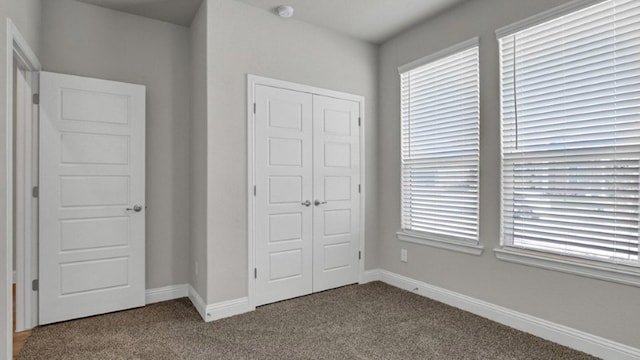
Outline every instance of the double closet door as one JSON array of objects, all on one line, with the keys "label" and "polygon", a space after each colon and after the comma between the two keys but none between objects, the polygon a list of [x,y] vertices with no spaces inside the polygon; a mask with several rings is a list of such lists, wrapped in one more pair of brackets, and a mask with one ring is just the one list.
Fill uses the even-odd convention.
[{"label": "double closet door", "polygon": [[358,102],[256,84],[254,125],[255,193],[254,211],[255,221],[255,302],[257,306],[358,282],[359,273],[360,205],[360,140],[359,129],[360,107]]}]

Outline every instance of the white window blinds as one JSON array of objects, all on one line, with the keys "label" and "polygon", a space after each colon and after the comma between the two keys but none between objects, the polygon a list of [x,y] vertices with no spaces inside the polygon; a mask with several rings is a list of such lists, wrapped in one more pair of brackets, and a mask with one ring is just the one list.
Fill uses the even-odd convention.
[{"label": "white window blinds", "polygon": [[478,177],[479,155],[479,80],[477,40],[473,40],[462,49],[457,45],[455,54],[448,51],[446,56],[429,57],[418,61],[422,65],[407,64],[408,70],[401,68],[402,176],[402,229],[424,233],[441,240],[467,241],[477,243],[478,239]]},{"label": "white window blinds", "polygon": [[640,146],[640,20],[640,0],[612,0],[602,2],[529,28],[499,38],[501,57],[502,135],[503,159],[503,240],[505,245],[619,263],[638,265]]}]

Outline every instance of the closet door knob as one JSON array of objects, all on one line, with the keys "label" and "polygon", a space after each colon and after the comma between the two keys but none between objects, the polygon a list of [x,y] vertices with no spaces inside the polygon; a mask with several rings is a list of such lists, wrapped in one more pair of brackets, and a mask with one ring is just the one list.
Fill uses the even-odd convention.
[{"label": "closet door knob", "polygon": [[322,202],[318,200],[315,200],[314,205],[317,206],[324,204],[328,203],[326,201],[322,201]]},{"label": "closet door knob", "polygon": [[125,209],[128,211],[132,211],[139,212],[142,210],[142,206],[137,204],[131,208],[130,208]]},{"label": "closet door knob", "polygon": [[311,204],[310,200],[307,200],[307,201],[300,203],[303,205],[307,207],[311,206]]}]

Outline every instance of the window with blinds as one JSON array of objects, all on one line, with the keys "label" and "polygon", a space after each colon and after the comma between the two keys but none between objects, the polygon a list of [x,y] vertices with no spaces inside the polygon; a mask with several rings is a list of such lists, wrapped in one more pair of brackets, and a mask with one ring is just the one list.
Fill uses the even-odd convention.
[{"label": "window with blinds", "polygon": [[499,34],[501,79],[503,180],[503,241],[505,245],[609,262],[638,265],[640,152],[640,24],[640,0],[611,0],[598,3],[546,22],[507,34]]},{"label": "window with blinds", "polygon": [[400,68],[401,85],[402,159],[402,230],[422,233],[438,240],[451,241],[478,242],[478,189],[479,155],[479,88],[478,43],[475,39]]}]

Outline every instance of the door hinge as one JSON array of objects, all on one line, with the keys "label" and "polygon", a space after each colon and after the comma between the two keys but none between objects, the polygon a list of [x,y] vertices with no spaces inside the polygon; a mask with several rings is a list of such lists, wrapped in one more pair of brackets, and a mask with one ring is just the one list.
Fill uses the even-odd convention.
[{"label": "door hinge", "polygon": [[254,278],[257,279],[257,268],[254,268]]},{"label": "door hinge", "polygon": [[39,289],[39,279],[36,279],[32,280],[32,291],[38,291]]},{"label": "door hinge", "polygon": [[362,258],[362,254],[360,250],[358,253],[358,259],[361,260]]},{"label": "door hinge", "polygon": [[35,105],[39,105],[40,103],[40,94],[33,94],[32,99],[32,103]]},{"label": "door hinge", "polygon": [[361,126],[361,117],[359,117],[358,120],[358,126]]},{"label": "door hinge", "polygon": [[253,106],[253,113],[256,114],[257,112],[257,105],[254,101]]},{"label": "door hinge", "polygon": [[35,198],[39,198],[39,186],[34,186],[32,189],[32,197]]},{"label": "door hinge", "polygon": [[358,187],[358,192],[361,193],[361,184],[359,184]]},{"label": "door hinge", "polygon": [[254,192],[253,190],[254,196],[254,198],[257,194],[257,189],[255,185],[253,188]]}]

